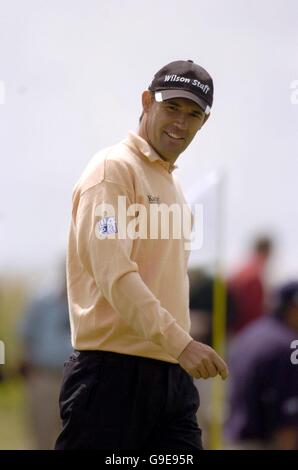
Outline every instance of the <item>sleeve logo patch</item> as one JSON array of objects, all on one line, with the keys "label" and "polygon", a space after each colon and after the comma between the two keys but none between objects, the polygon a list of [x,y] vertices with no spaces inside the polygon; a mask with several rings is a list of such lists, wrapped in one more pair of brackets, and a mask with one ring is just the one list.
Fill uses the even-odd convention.
[{"label": "sleeve logo patch", "polygon": [[104,217],[98,222],[99,226],[99,234],[103,236],[108,236],[108,235],[117,233],[118,231],[115,217]]}]

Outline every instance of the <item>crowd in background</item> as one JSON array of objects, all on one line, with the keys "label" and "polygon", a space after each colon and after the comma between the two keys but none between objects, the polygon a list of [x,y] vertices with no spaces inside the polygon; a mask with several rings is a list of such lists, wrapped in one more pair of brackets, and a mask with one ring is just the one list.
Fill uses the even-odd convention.
[{"label": "crowd in background", "polygon": [[[270,237],[257,238],[247,257],[225,281],[226,317],[226,356],[230,371],[227,383],[223,426],[224,430],[224,449],[298,449],[298,366],[291,362],[291,342],[298,338],[298,280],[292,280],[274,288],[266,284],[266,271],[274,248]],[[33,446],[37,449],[52,449],[60,428],[58,401],[63,365],[72,351],[70,337],[66,284],[64,277],[56,292],[44,293],[28,301],[16,327],[16,336],[21,345],[22,354],[15,371],[23,379],[27,406],[27,425],[34,438]],[[191,269],[190,274],[190,309],[192,324],[191,334],[196,340],[212,345],[214,274],[202,269]],[[209,436],[212,404],[210,389],[212,380],[195,380],[201,399],[201,405],[198,412],[198,422],[202,429],[205,448],[210,448]],[[0,382],[8,379],[5,366],[1,366]],[[0,383],[0,405],[1,401],[1,387]]]},{"label": "crowd in background", "polygon": [[[226,397],[223,423],[226,449],[298,449],[298,367],[291,362],[291,344],[298,336],[298,280],[291,280],[273,289],[266,282],[266,269],[273,251],[273,241],[268,237],[261,237],[255,241],[251,251],[243,262],[225,282],[226,314],[226,353],[230,374],[227,384]],[[192,334],[198,340],[211,344],[213,308],[214,278],[203,271],[196,270],[191,273],[190,305],[192,322]],[[211,381],[196,380],[196,384],[201,395],[201,405],[198,412],[198,420],[202,428],[205,446],[209,446],[209,433],[212,416]]]}]

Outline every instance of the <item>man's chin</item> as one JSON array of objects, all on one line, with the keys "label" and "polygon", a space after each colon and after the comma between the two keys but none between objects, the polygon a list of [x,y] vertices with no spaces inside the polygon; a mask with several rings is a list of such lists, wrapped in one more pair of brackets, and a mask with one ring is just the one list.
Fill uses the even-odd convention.
[{"label": "man's chin", "polygon": [[174,153],[166,150],[164,150],[161,155],[160,155],[162,159],[170,163],[174,163],[182,152],[182,151],[178,153]]},{"label": "man's chin", "polygon": [[178,151],[178,149],[174,150],[174,149],[164,145],[162,145],[158,147],[160,148],[154,147],[153,146],[154,149],[164,161],[171,163],[175,162],[179,156],[185,149],[185,148],[182,149]]},{"label": "man's chin", "polygon": [[185,148],[185,143],[178,145],[163,145],[162,151],[163,155],[165,155],[167,160],[170,159],[174,159],[178,158],[179,155],[184,152]]}]

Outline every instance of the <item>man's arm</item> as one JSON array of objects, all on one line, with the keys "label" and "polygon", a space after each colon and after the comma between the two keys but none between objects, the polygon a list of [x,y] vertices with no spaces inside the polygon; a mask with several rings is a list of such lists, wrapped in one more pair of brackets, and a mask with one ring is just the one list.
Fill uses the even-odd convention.
[{"label": "man's arm", "polygon": [[174,317],[164,308],[146,285],[138,272],[139,268],[137,264],[132,258],[133,240],[128,237],[122,239],[118,237],[118,233],[99,237],[97,235],[99,224],[101,219],[98,215],[98,206],[103,203],[113,205],[116,222],[118,217],[118,196],[125,196],[127,206],[133,203],[133,195],[128,192],[124,186],[107,181],[103,181],[95,187],[80,196],[75,194],[75,199],[80,198],[73,213],[73,229],[77,239],[77,250],[81,263],[95,281],[101,292],[113,308],[121,317],[128,324],[142,337],[159,345],[170,355],[176,359],[192,340],[191,336],[179,325]]},{"label": "man's arm", "polygon": [[78,251],[82,263],[93,278],[107,300],[125,321],[140,335],[146,339],[158,344],[171,356],[179,361],[182,367],[195,377],[199,376],[205,378],[215,376],[218,372],[224,377],[226,373],[226,366],[214,350],[210,347],[194,341],[190,335],[180,326],[172,315],[163,307],[144,282],[139,274],[137,263],[132,260],[131,256],[133,245],[133,240],[129,238],[119,239],[116,233],[100,238],[96,237],[96,225],[99,221],[97,206],[103,203],[111,204],[114,208],[116,221],[117,219],[118,196],[126,196],[127,205],[134,203],[132,196],[124,187],[111,182],[103,181],[96,187],[96,191],[82,195],[73,223],[76,224]]}]

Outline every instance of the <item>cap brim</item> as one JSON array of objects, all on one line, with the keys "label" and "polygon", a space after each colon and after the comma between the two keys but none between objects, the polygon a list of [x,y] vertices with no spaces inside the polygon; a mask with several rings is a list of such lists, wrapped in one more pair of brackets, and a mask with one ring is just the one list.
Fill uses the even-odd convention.
[{"label": "cap brim", "polygon": [[160,102],[166,100],[174,98],[185,98],[190,100],[194,102],[200,106],[205,113],[205,114],[209,114],[211,109],[209,105],[203,100],[198,97],[198,96],[191,92],[179,89],[169,89],[165,90],[160,90],[155,92],[155,97],[156,101]]}]

